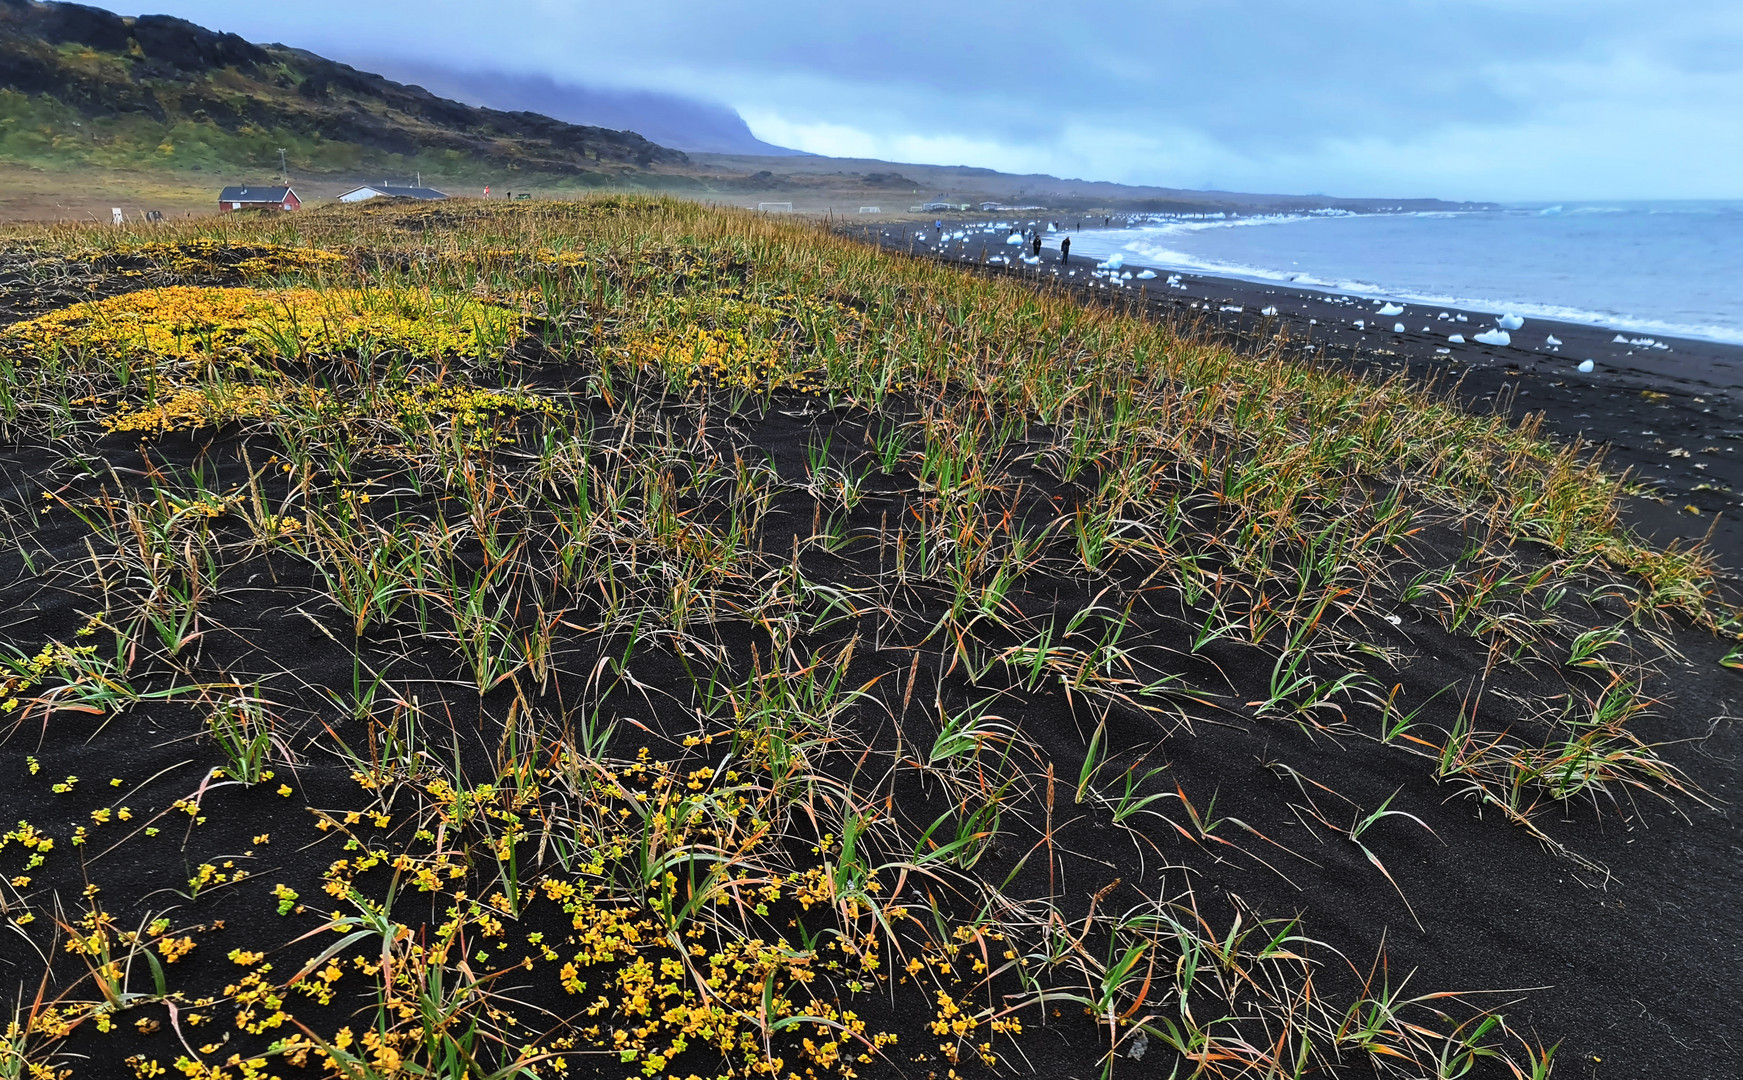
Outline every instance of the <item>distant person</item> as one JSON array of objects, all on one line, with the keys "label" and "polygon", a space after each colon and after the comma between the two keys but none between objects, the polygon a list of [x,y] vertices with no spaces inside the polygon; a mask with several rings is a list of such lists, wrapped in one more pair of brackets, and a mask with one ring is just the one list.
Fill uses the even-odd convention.
[{"label": "distant person", "polygon": [[1037,259],[1041,255],[1043,243],[1042,238],[1038,230],[1037,230],[1032,241],[1032,250],[1033,254]]},{"label": "distant person", "polygon": [[1065,264],[1068,260],[1071,241],[1069,237],[1062,239],[1061,248],[1060,264]]}]

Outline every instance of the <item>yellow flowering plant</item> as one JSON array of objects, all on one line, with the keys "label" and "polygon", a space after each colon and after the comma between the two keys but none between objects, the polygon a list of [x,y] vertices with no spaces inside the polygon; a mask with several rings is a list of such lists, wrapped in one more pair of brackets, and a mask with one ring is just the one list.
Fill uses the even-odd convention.
[{"label": "yellow flowering plant", "polygon": [[0,346],[42,351],[58,349],[109,360],[135,357],[173,362],[286,361],[369,350],[397,350],[422,360],[443,357],[476,358],[517,335],[521,317],[505,308],[466,297],[410,291],[228,288],[172,285],[75,305],[13,325],[0,339]]}]

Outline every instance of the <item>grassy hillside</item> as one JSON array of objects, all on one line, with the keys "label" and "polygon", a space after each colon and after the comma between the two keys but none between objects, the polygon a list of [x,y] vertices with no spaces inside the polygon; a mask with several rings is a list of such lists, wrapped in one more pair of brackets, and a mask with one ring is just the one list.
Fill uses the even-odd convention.
[{"label": "grassy hillside", "polygon": [[541,116],[468,107],[296,49],[257,45],[166,16],[127,18],[76,5],[0,0],[0,159],[59,170],[70,166],[212,173],[227,177],[264,178],[278,174],[282,147],[294,176],[411,175],[419,170],[453,179],[514,173],[600,183],[655,167],[681,165],[686,157],[630,133],[568,124]]},{"label": "grassy hillside", "polygon": [[[1599,862],[1565,841],[1573,819],[1630,798],[1700,801],[1649,731],[1674,628],[1724,620],[1700,556],[1652,549],[1618,523],[1623,483],[1575,451],[1399,382],[1372,382],[1214,347],[1115,312],[881,253],[799,225],[654,199],[350,208],[153,230],[9,230],[0,235],[0,600],[11,613],[3,651],[0,908],[15,937],[7,978],[26,987],[0,1051],[0,1075],[54,1062],[102,1076],[578,1076],[1547,1076],[1558,1032],[1528,1022],[1535,1002],[1474,995],[1494,955],[1444,945],[1451,882],[1516,861],[1578,875]],[[1389,940],[1431,943],[1412,982],[1377,960]]]}]

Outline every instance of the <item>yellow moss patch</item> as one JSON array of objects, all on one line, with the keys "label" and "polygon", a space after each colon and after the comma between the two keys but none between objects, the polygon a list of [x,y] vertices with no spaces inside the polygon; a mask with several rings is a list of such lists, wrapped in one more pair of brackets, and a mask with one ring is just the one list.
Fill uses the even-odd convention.
[{"label": "yellow moss patch", "polygon": [[754,342],[741,330],[716,330],[697,325],[666,333],[633,333],[626,338],[620,356],[633,367],[658,369],[688,387],[711,383],[730,388],[762,391],[786,388],[813,389],[818,385],[818,372],[801,368],[796,370],[780,352],[765,342]]},{"label": "yellow moss patch", "polygon": [[521,318],[505,308],[464,297],[448,297],[416,292],[383,292],[366,290],[264,289],[173,286],[84,303],[14,325],[0,341],[38,351],[71,349],[110,358],[147,357],[180,361],[207,360],[223,357],[301,358],[311,355],[399,350],[420,358],[476,357],[517,337]]},{"label": "yellow moss patch", "polygon": [[690,388],[706,383],[733,389],[764,391],[779,389],[817,390],[823,386],[824,373],[809,349],[800,347],[805,339],[817,336],[820,327],[851,333],[859,329],[860,314],[830,302],[786,294],[765,303],[742,298],[735,287],[681,309],[680,316],[692,320],[674,327],[636,330],[625,336],[617,355],[636,369],[655,368]]},{"label": "yellow moss patch", "polygon": [[[341,399],[328,391],[279,379],[260,386],[220,382],[179,387],[153,403],[137,406],[121,405],[116,413],[102,420],[106,430],[151,435],[219,426],[236,421],[267,419],[284,409],[319,410],[340,421],[379,415],[381,404]],[[464,429],[477,429],[500,414],[553,413],[557,409],[552,401],[524,391],[483,389],[470,386],[426,384],[391,393],[386,403],[392,419],[402,426],[444,418]]]},{"label": "yellow moss patch", "polygon": [[97,261],[114,254],[149,260],[166,272],[186,276],[227,272],[247,277],[271,277],[340,269],[348,259],[340,253],[312,247],[297,247],[275,244],[249,244],[241,248],[215,239],[203,238],[181,242],[151,242],[114,253],[92,253],[84,257]]}]

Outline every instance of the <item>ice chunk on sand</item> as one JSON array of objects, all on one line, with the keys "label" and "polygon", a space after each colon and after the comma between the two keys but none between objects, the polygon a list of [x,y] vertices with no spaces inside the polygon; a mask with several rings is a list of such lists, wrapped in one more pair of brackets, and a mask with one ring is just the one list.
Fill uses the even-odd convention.
[{"label": "ice chunk on sand", "polygon": [[1355,320],[1353,324],[1358,330],[1365,329],[1365,320]]},{"label": "ice chunk on sand", "polygon": [[1238,305],[1224,305],[1219,309],[1223,312],[1241,313],[1243,311],[1243,307]]},{"label": "ice chunk on sand", "polygon": [[1500,329],[1509,331],[1521,329],[1525,320],[1521,317],[1510,313],[1504,315],[1497,320],[1497,324]]},{"label": "ice chunk on sand", "polygon": [[1401,334],[1405,332],[1405,326],[1401,323],[1395,323],[1393,331],[1395,333]]},{"label": "ice chunk on sand", "polygon": [[1467,317],[1463,314],[1459,314],[1455,316],[1455,320],[1462,323],[1468,321]]},{"label": "ice chunk on sand", "polygon": [[1103,262],[1096,264],[1098,268],[1115,270],[1120,269],[1123,265],[1123,255],[1116,253]]},{"label": "ice chunk on sand", "polygon": [[1011,233],[1007,238],[1005,242],[1009,245],[1020,245],[1024,243],[1025,239],[1021,233]]},{"label": "ice chunk on sand", "polygon": [[1465,337],[1461,334],[1451,334],[1448,339],[1450,343],[1461,344],[1465,343]]},{"label": "ice chunk on sand", "polygon": [[1262,309],[1261,313],[1263,316],[1270,317],[1278,315],[1278,309],[1274,306],[1269,306]]},{"label": "ice chunk on sand", "polygon": [[1156,278],[1157,276],[1153,270],[1145,269],[1135,276],[1140,280],[1150,280]]},{"label": "ice chunk on sand", "polygon": [[1166,284],[1171,285],[1177,285],[1181,284],[1181,275],[1177,274],[1172,274],[1167,279]]},{"label": "ice chunk on sand", "polygon": [[1450,355],[1452,351],[1450,348],[1437,348],[1435,352],[1439,355]]},{"label": "ice chunk on sand", "polygon": [[1377,314],[1383,316],[1392,316],[1400,314],[1405,310],[1402,306],[1392,303],[1387,303],[1378,310]]},{"label": "ice chunk on sand", "polygon": [[1627,338],[1621,334],[1617,334],[1613,339],[1613,343],[1618,344],[1628,344],[1629,342]]},{"label": "ice chunk on sand", "polygon": [[1496,329],[1477,334],[1474,340],[1480,343],[1493,346],[1508,346],[1511,342],[1509,334],[1505,330]]},{"label": "ice chunk on sand", "polygon": [[1581,362],[1578,366],[1578,371],[1582,373],[1591,373],[1595,367],[1593,360],[1588,359]]},{"label": "ice chunk on sand", "polygon": [[1557,338],[1553,335],[1549,335],[1546,340],[1546,345],[1550,347],[1558,347],[1563,344],[1561,340]]}]

